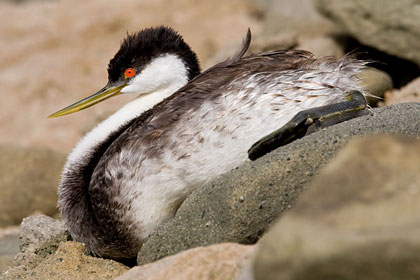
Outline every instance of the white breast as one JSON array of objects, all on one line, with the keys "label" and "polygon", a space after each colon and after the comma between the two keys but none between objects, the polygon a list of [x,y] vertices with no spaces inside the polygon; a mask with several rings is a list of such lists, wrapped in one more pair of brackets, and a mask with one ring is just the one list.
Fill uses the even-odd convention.
[{"label": "white breast", "polygon": [[[233,90],[238,83],[243,89],[238,92],[225,92],[219,99],[205,102],[196,110],[183,115],[183,117],[170,132],[171,138],[160,158],[148,159],[146,163],[133,164],[137,167],[135,175],[120,184],[124,186],[120,196],[114,198],[125,205],[130,204],[130,213],[126,217],[127,221],[141,226],[136,234],[142,242],[151,234],[156,227],[173,216],[177,208],[189,193],[199,186],[238,166],[247,159],[247,151],[252,144],[264,136],[281,127],[300,111],[311,108],[344,101],[348,90],[364,91],[353,77],[364,65],[356,64],[341,72],[339,66],[331,70],[331,65],[319,66],[313,70],[299,70],[275,73],[262,73],[251,76],[240,76],[230,84]],[[115,176],[120,170],[114,165],[109,176]],[[132,156],[132,151],[126,150],[126,156]],[[140,153],[136,158],[142,158]],[[133,202],[132,197],[137,197]]]}]

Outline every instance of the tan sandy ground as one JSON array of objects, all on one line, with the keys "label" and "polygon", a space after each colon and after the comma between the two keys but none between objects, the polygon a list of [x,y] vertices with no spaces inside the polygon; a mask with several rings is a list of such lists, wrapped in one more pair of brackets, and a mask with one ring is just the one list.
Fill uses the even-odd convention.
[{"label": "tan sandy ground", "polygon": [[42,146],[65,152],[69,152],[83,132],[106,113],[114,111],[133,96],[120,96],[87,110],[69,116],[53,119],[45,118],[49,114],[93,93],[104,85],[108,79],[106,70],[109,59],[117,52],[120,42],[127,32],[134,32],[144,27],[162,24],[171,26],[181,32],[204,63],[214,53],[224,46],[236,41],[240,43],[248,26],[252,28],[254,33],[258,32],[258,23],[251,17],[254,7],[241,0],[214,0],[210,1],[178,0],[137,1],[131,0],[114,1],[110,0],[79,1],[62,0],[64,1],[36,1],[19,4],[0,2],[0,18],[1,22],[0,37],[0,83],[1,87],[0,118],[0,144],[11,143],[26,146]]}]

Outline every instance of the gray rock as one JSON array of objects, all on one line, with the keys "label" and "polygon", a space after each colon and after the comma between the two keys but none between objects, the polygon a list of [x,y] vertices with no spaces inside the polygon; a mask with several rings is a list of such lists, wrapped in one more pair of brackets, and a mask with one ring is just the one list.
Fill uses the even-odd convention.
[{"label": "gray rock", "polygon": [[420,0],[359,0],[347,1],[325,0],[315,0],[314,2],[319,11],[326,16],[342,27],[350,34],[366,45],[371,46],[386,53],[410,60],[420,65],[420,22],[419,18],[420,10]]},{"label": "gray rock", "polygon": [[47,257],[55,252],[60,245],[60,244],[69,240],[70,236],[64,225],[61,221],[39,214],[25,218],[24,218],[19,228],[20,252],[14,257],[13,266],[5,271],[5,275],[13,275],[18,274],[22,271],[29,271],[35,267]]},{"label": "gray rock", "polygon": [[319,14],[313,6],[312,0],[253,0],[260,3],[261,3],[265,15],[262,24],[262,32],[266,34],[275,34],[281,32],[296,32],[301,35],[305,35],[318,36],[322,34],[327,34],[335,30],[334,25]]},{"label": "gray rock", "polygon": [[18,230],[16,227],[12,228],[11,228],[0,230],[0,274],[4,269],[12,264],[13,258],[19,251],[19,239]]},{"label": "gray rock", "polygon": [[83,244],[75,242],[69,242],[70,236],[61,221],[42,215],[35,215],[24,219],[20,227],[21,252],[15,256],[12,266],[4,270],[1,279],[98,279],[113,279],[127,271],[128,267],[114,261],[97,258],[85,255],[86,250]]},{"label": "gray rock", "polygon": [[363,280],[420,279],[420,257],[418,253],[420,249],[420,159],[420,139],[377,135],[352,141],[320,173],[292,210],[285,214],[260,241],[254,265],[255,280],[288,279],[358,279]]},{"label": "gray rock", "polygon": [[293,205],[296,199],[317,171],[323,166],[354,136],[384,133],[403,135],[420,135],[420,103],[407,103],[376,109],[371,114],[336,125],[307,136],[275,151],[254,162],[248,162],[193,192],[184,202],[173,219],[159,228],[143,246],[138,256],[138,262],[142,264],[149,263],[161,258],[190,248],[225,242],[237,242],[247,244],[256,242],[264,232],[270,223]]},{"label": "gray rock", "polygon": [[25,247],[25,251],[20,252],[14,257],[12,265],[8,268],[3,271],[1,279],[25,279],[29,274],[34,269],[52,255],[54,255],[57,250],[61,244],[65,243],[68,239],[68,235],[64,234],[57,234],[59,235],[54,235],[44,241],[37,243],[32,244],[29,246]]},{"label": "gray rock", "polygon": [[21,278],[36,267],[52,254],[54,254],[61,244],[69,240],[70,236],[64,225],[61,221],[39,214],[25,218],[24,218],[19,228],[20,252],[14,258],[12,266],[4,271],[3,275],[8,279],[19,279]]},{"label": "gray rock", "polygon": [[23,219],[22,223],[19,227],[20,249],[22,252],[27,250],[29,247],[34,246],[55,236],[62,235],[64,239],[69,239],[70,235],[66,229],[63,222],[44,215],[38,214]]},{"label": "gray rock", "polygon": [[61,172],[65,161],[65,155],[45,149],[35,148],[25,148],[7,145],[2,145],[0,148],[0,227],[19,224],[23,218],[36,212],[40,212],[49,215],[54,215],[57,211],[57,190]]}]

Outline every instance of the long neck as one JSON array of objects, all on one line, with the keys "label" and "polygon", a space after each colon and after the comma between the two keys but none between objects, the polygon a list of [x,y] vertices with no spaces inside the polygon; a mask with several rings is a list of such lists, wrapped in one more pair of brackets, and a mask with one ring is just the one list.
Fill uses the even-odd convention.
[{"label": "long neck", "polygon": [[[116,138],[128,128],[132,122],[144,112],[152,108],[153,106],[172,94],[184,85],[179,83],[174,83],[169,86],[150,94],[142,95],[127,104],[84,136],[68,157],[62,176],[59,188],[59,201],[58,206],[64,220],[74,239],[85,243],[88,248],[100,248],[105,246],[94,246],[98,241],[100,236],[94,236],[99,233],[94,229],[99,227],[98,222],[90,201],[89,187],[91,176],[95,167],[103,154]],[[106,256],[107,252],[91,252],[95,254]],[[107,224],[118,225],[118,223],[113,224],[111,221]],[[125,236],[119,236],[123,241]]]},{"label": "long neck", "polygon": [[78,143],[68,157],[66,167],[76,162],[80,162],[80,160],[93,151],[96,146],[104,141],[113,133],[135,118],[139,116],[144,112],[150,109],[155,105],[167,97],[178,89],[166,88],[165,90],[151,94],[141,96],[128,103],[108,118],[99,124],[92,130],[85,135]]},{"label": "long neck", "polygon": [[123,93],[140,94],[140,96],[127,104],[84,136],[84,137],[77,145],[69,156],[66,166],[75,162],[80,162],[81,158],[94,149],[94,147],[105,140],[110,134],[119,129],[122,125],[139,116],[146,111],[172,94],[188,82],[187,70],[184,64],[177,56],[166,54],[155,59],[126,87],[122,91]]}]

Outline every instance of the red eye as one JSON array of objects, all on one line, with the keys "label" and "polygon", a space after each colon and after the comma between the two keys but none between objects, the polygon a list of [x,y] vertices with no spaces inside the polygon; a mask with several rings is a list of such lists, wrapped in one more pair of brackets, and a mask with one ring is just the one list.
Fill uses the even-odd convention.
[{"label": "red eye", "polygon": [[130,78],[134,76],[135,74],[135,70],[133,68],[129,68],[125,70],[125,76],[126,78]]}]

